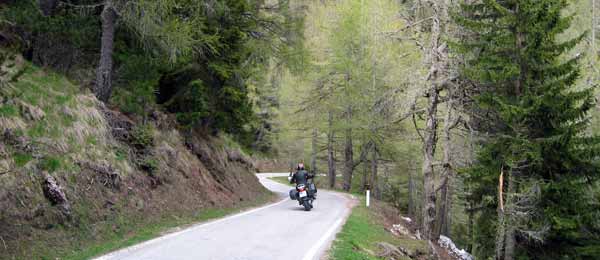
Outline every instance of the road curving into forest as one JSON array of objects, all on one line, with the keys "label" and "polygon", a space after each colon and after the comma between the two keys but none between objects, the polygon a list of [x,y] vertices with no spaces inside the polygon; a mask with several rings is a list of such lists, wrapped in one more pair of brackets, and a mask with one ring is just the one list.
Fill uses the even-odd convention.
[{"label": "road curving into forest", "polygon": [[306,213],[300,205],[295,201],[290,200],[288,194],[290,187],[268,179],[274,176],[287,176],[287,173],[266,173],[257,175],[261,183],[270,190],[277,193],[282,199],[278,202],[217,220],[193,226],[184,230],[173,233],[127,248],[96,258],[100,260],[132,259],[141,260],[157,259],[164,260],[170,259],[237,260],[298,259],[307,260],[320,259],[325,253],[351,211],[351,200],[347,195],[323,190],[319,190],[314,209]]}]

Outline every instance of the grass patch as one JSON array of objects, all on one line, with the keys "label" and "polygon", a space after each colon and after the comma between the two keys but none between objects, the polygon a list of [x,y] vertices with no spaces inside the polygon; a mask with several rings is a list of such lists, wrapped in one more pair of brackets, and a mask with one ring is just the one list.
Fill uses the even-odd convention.
[{"label": "grass patch", "polygon": [[27,135],[33,138],[35,138],[42,137],[46,135],[47,125],[45,121],[39,121],[33,126],[28,129],[27,130]]},{"label": "grass patch", "polygon": [[130,219],[123,219],[120,221],[126,224],[126,230],[121,230],[117,233],[111,233],[109,236],[102,239],[96,239],[94,244],[77,249],[59,257],[60,259],[71,260],[87,259],[130,246],[155,238],[176,227],[187,226],[227,216],[233,214],[255,207],[260,206],[272,201],[273,197],[273,193],[268,193],[254,201],[250,202],[243,202],[232,208],[222,208],[204,209],[190,216],[185,217],[171,216],[164,217],[159,220],[152,223],[142,223],[148,219],[142,218],[137,220],[142,222],[132,223]]},{"label": "grass patch", "polygon": [[127,151],[123,148],[116,146],[118,147],[114,147],[113,149],[115,153],[115,159],[118,161],[124,161],[128,158],[128,154]]},{"label": "grass patch", "polygon": [[91,145],[92,146],[98,145],[97,144],[98,142],[96,137],[93,135],[87,135],[85,139],[87,144]]},{"label": "grass patch", "polygon": [[[333,243],[330,253],[331,259],[366,259],[382,259],[372,254],[378,251],[377,242],[385,242],[405,248],[410,252],[429,252],[429,247],[426,241],[407,238],[397,237],[385,230],[385,226],[382,221],[383,217],[372,207],[366,208],[364,198],[361,198],[359,205],[354,207],[351,214]],[[404,259],[411,259],[407,257]]]},{"label": "grass patch", "polygon": [[62,125],[65,127],[72,127],[73,125],[77,120],[74,116],[65,114],[63,114],[62,116],[61,114]]},{"label": "grass patch", "polygon": [[54,172],[61,168],[61,166],[62,164],[60,159],[56,157],[50,156],[46,157],[40,162],[40,168],[43,170],[50,172]]},{"label": "grass patch", "polygon": [[27,163],[33,159],[32,155],[28,154],[17,153],[13,156],[16,166],[18,167],[22,167],[26,165]]},{"label": "grass patch", "polygon": [[17,108],[13,105],[12,105],[5,104],[0,106],[0,116],[5,117],[14,117],[18,116],[19,113]]}]

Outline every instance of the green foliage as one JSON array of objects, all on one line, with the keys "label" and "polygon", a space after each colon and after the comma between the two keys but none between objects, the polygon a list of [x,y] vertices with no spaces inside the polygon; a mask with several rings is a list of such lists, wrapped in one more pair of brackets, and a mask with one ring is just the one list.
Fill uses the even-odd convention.
[{"label": "green foliage", "polygon": [[45,121],[40,121],[36,123],[31,127],[26,130],[28,136],[36,138],[39,137],[43,137],[48,131],[47,122]]},{"label": "green foliage", "polygon": [[146,156],[140,161],[139,165],[141,168],[151,174],[154,174],[158,168],[159,167],[159,163],[156,159],[151,156]]},{"label": "green foliage", "polygon": [[171,106],[170,109],[176,109],[177,113],[177,119],[186,126],[194,126],[203,120],[207,120],[211,112],[211,107],[209,98],[210,96],[208,89],[202,81],[196,80],[197,81],[190,82],[187,88],[185,89],[183,94],[177,97],[177,99],[173,102],[176,107]]},{"label": "green foliage", "polygon": [[[114,7],[119,13],[119,25],[115,36],[114,69],[114,91],[110,101],[126,113],[140,115],[145,118],[158,102],[162,104],[174,97],[169,91],[184,93],[181,104],[174,110],[172,106],[168,109],[176,114],[179,120],[186,128],[203,128],[212,133],[223,131],[231,134],[247,148],[254,142],[257,128],[262,127],[267,119],[257,117],[253,99],[259,92],[251,84],[259,82],[267,67],[274,60],[297,71],[303,69],[302,13],[291,7],[290,1],[284,0],[273,6],[263,1],[227,0],[208,1],[202,4],[192,0],[130,1],[113,1]],[[25,46],[26,57],[44,65],[62,69],[81,79],[80,70],[72,70],[73,66],[91,73],[100,48],[101,24],[96,8],[74,8],[70,5],[62,5],[50,16],[42,16],[36,0],[12,1],[0,10],[2,17],[11,22],[10,30],[18,29],[28,35],[33,35],[34,44]],[[164,90],[164,77],[180,71],[190,64],[202,67],[203,71],[188,78],[173,90]],[[36,106],[40,101],[40,96],[26,93],[23,99]],[[69,1],[73,5],[84,5],[94,3],[86,0]],[[67,59],[59,55],[62,49],[74,56]],[[56,102],[69,102],[62,98]],[[36,44],[48,42],[48,46]],[[271,8],[263,8],[267,4]]]},{"label": "green foliage", "polygon": [[114,147],[115,156],[117,161],[123,161],[127,160],[128,156],[127,150],[124,149],[126,148],[119,146],[115,146],[117,147]]},{"label": "green foliage", "polygon": [[0,10],[0,16],[9,21],[20,26],[22,30],[35,34],[45,34],[47,39],[60,39],[74,45],[78,49],[98,48],[99,44],[99,17],[89,15],[89,16],[71,9],[61,11],[59,15],[47,16],[43,16],[38,7],[38,1],[34,0],[20,0],[4,6]]},{"label": "green foliage", "polygon": [[248,147],[254,142],[256,129],[262,125],[253,106],[252,96],[259,93],[251,88],[251,84],[261,82],[262,74],[268,65],[271,58],[279,59],[286,64],[292,64],[291,59],[299,56],[290,49],[281,49],[286,46],[300,42],[301,38],[298,31],[302,28],[295,15],[284,16],[283,14],[290,14],[288,1],[280,1],[276,11],[269,13],[261,10],[262,2],[231,0],[221,0],[202,5],[190,5],[189,14],[201,13],[204,19],[195,20],[197,31],[195,36],[196,48],[195,64],[176,71],[168,77],[179,83],[173,84],[167,80],[163,80],[159,94],[170,111],[176,113],[179,121],[187,127],[203,128],[212,132],[223,131],[231,135],[244,146]]},{"label": "green foliage", "polygon": [[62,163],[60,158],[52,156],[45,156],[40,162],[40,166],[39,164],[40,169],[50,172],[54,172],[61,168]]},{"label": "green foliage", "polygon": [[14,161],[17,167],[22,167],[26,165],[27,163],[33,159],[32,155],[28,154],[20,153],[16,153],[13,155]]},{"label": "green foliage", "polygon": [[567,6],[567,1],[543,0],[502,1],[488,1],[462,6],[463,15],[455,17],[458,22],[470,34],[455,48],[468,58],[461,74],[477,86],[476,107],[477,114],[484,118],[480,131],[490,132],[490,136],[479,150],[477,164],[470,169],[468,179],[474,186],[471,198],[485,208],[480,213],[475,238],[480,244],[478,258],[488,258],[493,256],[494,237],[497,202],[497,184],[499,172],[504,171],[506,180],[512,178],[520,195],[508,194],[508,199],[523,195],[529,200],[529,204],[513,199],[519,210],[530,209],[528,214],[513,214],[510,225],[519,230],[538,231],[535,236],[527,237],[522,233],[517,233],[518,249],[517,256],[524,259],[595,258],[600,239],[597,216],[600,212],[599,204],[589,193],[592,184],[597,181],[599,166],[597,161],[599,138],[587,137],[584,131],[588,124],[588,113],[593,106],[594,101],[591,89],[575,89],[574,85],[580,73],[578,58],[566,58],[567,52],[580,42],[583,36],[559,42],[558,37],[570,26],[571,17],[563,17],[562,12]]},{"label": "green foliage", "polygon": [[3,104],[1,105],[0,106],[0,116],[5,117],[13,117],[18,116],[19,113],[17,108],[16,107],[16,106],[8,104]]},{"label": "green foliage", "polygon": [[154,127],[150,124],[140,124],[134,128],[131,134],[131,139],[132,137],[131,143],[136,147],[139,149],[143,149],[147,147],[152,147],[154,144],[154,131],[155,131]]},{"label": "green foliage", "polygon": [[143,52],[135,39],[124,39],[117,42],[118,47],[115,56],[115,60],[119,65],[120,77],[123,82],[115,87],[115,92],[111,98],[111,101],[119,106],[123,112],[133,114],[142,115],[146,115],[149,109],[156,101],[156,92],[159,81],[162,75],[161,71],[167,69],[170,65],[166,63],[159,57],[155,57],[151,53]]}]

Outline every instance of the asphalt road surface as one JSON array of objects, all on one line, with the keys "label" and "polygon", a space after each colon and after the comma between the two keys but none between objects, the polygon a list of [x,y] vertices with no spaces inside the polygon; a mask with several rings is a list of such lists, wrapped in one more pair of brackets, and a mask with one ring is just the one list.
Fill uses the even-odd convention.
[{"label": "asphalt road surface", "polygon": [[204,260],[247,260],[290,259],[307,260],[320,259],[325,253],[350,212],[350,199],[344,195],[323,190],[318,191],[314,207],[310,212],[304,211],[297,201],[290,200],[288,194],[291,187],[269,180],[270,176],[287,176],[286,173],[257,174],[264,186],[280,195],[282,200],[272,204],[213,221],[197,225],[127,248],[109,254],[96,259],[133,259],[137,260],[148,259],[165,260],[172,259],[183,260],[187,259]]}]

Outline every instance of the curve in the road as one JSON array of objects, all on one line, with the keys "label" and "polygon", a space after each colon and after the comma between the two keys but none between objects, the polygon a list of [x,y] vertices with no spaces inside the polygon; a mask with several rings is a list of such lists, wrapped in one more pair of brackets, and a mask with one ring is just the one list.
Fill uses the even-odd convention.
[{"label": "curve in the road", "polygon": [[287,259],[297,259],[308,260],[319,259],[325,252],[351,211],[351,200],[345,195],[324,190],[319,190],[317,199],[314,204],[315,208],[309,212],[305,212],[301,206],[295,201],[290,200],[287,195],[291,187],[269,180],[268,177],[281,176],[287,176],[287,173],[271,173],[269,174],[257,174],[260,181],[265,187],[276,193],[282,198],[279,202],[206,223],[201,224],[173,233],[97,258],[98,260],[117,259],[166,259],[248,260]]}]

